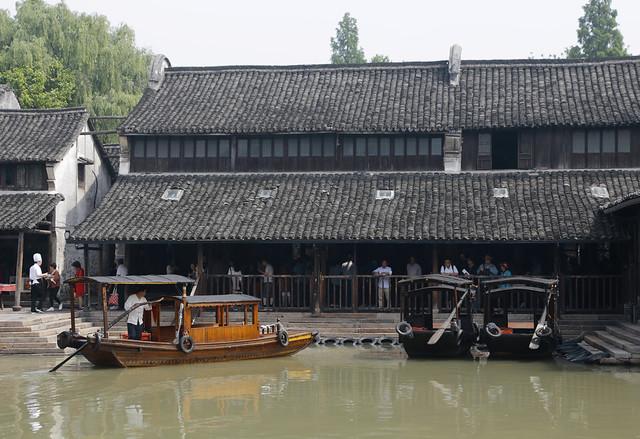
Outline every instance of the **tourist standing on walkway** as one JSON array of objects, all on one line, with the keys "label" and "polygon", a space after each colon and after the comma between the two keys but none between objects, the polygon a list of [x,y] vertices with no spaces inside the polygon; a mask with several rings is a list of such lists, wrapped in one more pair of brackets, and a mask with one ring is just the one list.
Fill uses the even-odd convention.
[{"label": "tourist standing on walkway", "polygon": [[422,267],[416,261],[415,257],[411,256],[408,263],[407,262],[406,270],[407,276],[410,278],[414,278],[422,276]]},{"label": "tourist standing on walkway", "polygon": [[58,309],[62,311],[62,303],[58,296],[59,291],[61,283],[61,277],[57,267],[56,263],[50,263],[48,272],[49,276],[47,280],[47,288],[50,306],[47,310],[49,312],[54,310],[54,302],[58,302]]},{"label": "tourist standing on walkway", "polygon": [[236,269],[234,263],[230,261],[228,269],[227,275],[230,276],[231,288],[234,293],[242,293],[242,272],[240,269]]},{"label": "tourist standing on walkway", "polygon": [[386,307],[389,308],[390,306],[390,277],[392,274],[392,268],[388,264],[387,260],[383,259],[380,266],[372,272],[374,276],[378,278],[378,304],[379,308],[383,308],[384,305],[383,300],[386,300]]},{"label": "tourist standing on walkway", "polygon": [[452,264],[452,261],[448,258],[446,259],[445,259],[443,264],[440,269],[440,274],[442,274],[454,276],[458,276],[459,274],[458,270],[456,266]]},{"label": "tourist standing on walkway", "polygon": [[[33,258],[34,264],[30,268],[29,273],[31,296],[31,313],[43,313],[41,306],[43,290],[42,281],[45,276],[43,274],[41,269],[42,257],[40,253],[34,253]],[[16,289],[21,286],[16,285]]]},{"label": "tourist standing on walkway", "polygon": [[[86,288],[86,283],[73,283],[73,294],[77,301],[79,309],[83,309],[83,298],[85,294]],[[85,277],[85,271],[82,266],[80,262],[76,260],[72,262],[72,266],[74,270],[74,277]]]},{"label": "tourist standing on walkway", "polygon": [[151,310],[151,306],[147,304],[146,296],[146,290],[141,290],[128,297],[124,305],[125,311],[130,311],[127,320],[127,327],[128,339],[133,340],[140,340],[142,335],[144,318],[144,310]]},{"label": "tourist standing on walkway", "polygon": [[261,265],[260,273],[262,276],[262,298],[263,306],[273,306],[273,280],[274,270],[272,265],[265,259],[263,259]]},{"label": "tourist standing on walkway", "polygon": [[478,275],[491,276],[498,276],[498,271],[497,267],[493,264],[491,255],[485,255],[484,259],[484,263],[479,266],[477,273]]}]

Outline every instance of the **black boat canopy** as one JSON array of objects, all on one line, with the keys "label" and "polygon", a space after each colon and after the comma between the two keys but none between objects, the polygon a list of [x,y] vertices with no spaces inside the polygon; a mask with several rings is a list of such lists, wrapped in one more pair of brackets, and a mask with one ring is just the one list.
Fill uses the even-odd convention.
[{"label": "black boat canopy", "polygon": [[75,277],[65,280],[65,283],[71,284],[84,283],[106,284],[115,285],[170,285],[192,283],[196,282],[193,279],[178,275],[169,274],[165,275],[141,275],[119,276],[95,276]]},{"label": "black boat canopy", "polygon": [[510,276],[508,277],[502,277],[494,279],[487,280],[481,281],[485,286],[489,287],[497,285],[506,284],[512,285],[515,284],[521,284],[528,285],[541,288],[549,288],[557,285],[558,281],[557,279],[543,278],[538,277],[522,276]]},{"label": "black boat canopy", "polygon": [[474,283],[469,279],[457,277],[449,275],[435,274],[429,274],[429,275],[401,280],[399,283],[414,282],[435,282],[446,285],[450,285],[459,287],[468,286]]}]

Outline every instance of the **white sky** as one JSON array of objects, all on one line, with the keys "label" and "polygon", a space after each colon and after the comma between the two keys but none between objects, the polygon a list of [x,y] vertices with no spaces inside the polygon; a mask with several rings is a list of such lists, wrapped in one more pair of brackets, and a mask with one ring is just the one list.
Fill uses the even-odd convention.
[{"label": "white sky", "polygon": [[[347,11],[357,18],[360,32],[360,42],[368,58],[376,53],[388,55],[393,61],[441,60],[448,58],[448,47],[455,42],[463,46],[463,59],[520,58],[563,53],[564,48],[575,43],[577,25],[585,0],[452,0],[446,1],[424,0],[252,0],[65,0],[72,10],[106,15],[113,24],[125,23],[134,29],[138,45],[168,56],[174,66],[253,64],[285,64],[328,63],[330,56],[329,41],[340,18]],[[613,5],[617,9],[620,28],[632,54],[640,54],[640,0],[614,0]],[[15,11],[14,0],[0,0],[0,8]]]}]

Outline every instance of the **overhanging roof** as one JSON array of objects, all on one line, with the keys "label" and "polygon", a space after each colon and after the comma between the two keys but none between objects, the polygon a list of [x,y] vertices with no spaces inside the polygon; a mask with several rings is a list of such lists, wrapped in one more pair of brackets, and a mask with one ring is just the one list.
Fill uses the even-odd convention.
[{"label": "overhanging roof", "polygon": [[459,86],[450,86],[447,61],[351,65],[239,66],[167,68],[159,90],[147,89],[138,104],[118,129],[124,134],[189,134],[193,135],[334,132],[350,133],[439,132],[452,130],[544,126],[614,126],[640,123],[640,57],[628,57],[616,59],[584,60],[499,60],[463,61]]},{"label": "overhanging roof", "polygon": [[48,214],[55,208],[58,203],[64,199],[62,195],[43,192],[4,192],[0,194],[0,231],[27,231],[35,228],[39,222],[44,221]]},{"label": "overhanging roof", "polygon": [[[602,213],[600,208],[610,200],[592,196],[591,186],[604,185],[612,198],[640,189],[640,169],[629,170],[584,170],[509,172],[468,172],[455,175],[439,172],[205,174],[133,174],[120,177],[101,204],[72,234],[72,240],[89,242],[142,242],[247,241],[254,242],[348,241],[391,242],[440,241],[569,242],[619,239],[626,237],[613,218]],[[183,188],[183,196],[176,201],[162,199],[168,188]],[[393,199],[376,200],[376,190],[393,189]],[[508,198],[494,198],[493,188],[507,188]]]},{"label": "overhanging roof", "polygon": [[88,114],[84,108],[66,108],[68,109],[34,110],[0,110],[0,161],[7,162],[56,162],[61,160],[66,152],[76,140],[87,120]]}]

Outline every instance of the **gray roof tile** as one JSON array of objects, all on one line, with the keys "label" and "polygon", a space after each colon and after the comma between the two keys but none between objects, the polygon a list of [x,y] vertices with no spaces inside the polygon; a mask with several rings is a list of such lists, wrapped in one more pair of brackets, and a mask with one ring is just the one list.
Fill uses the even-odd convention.
[{"label": "gray roof tile", "polygon": [[184,68],[169,68],[158,92],[148,89],[139,103],[119,128],[122,133],[171,134],[234,134],[322,132],[421,132],[500,127],[619,125],[640,123],[640,58],[631,57],[597,61],[547,60],[463,61],[459,87],[449,86],[446,62],[344,66],[328,65],[271,67],[263,66]]},{"label": "gray roof tile", "polygon": [[63,198],[61,195],[42,192],[9,192],[0,194],[0,230],[7,231],[15,231],[34,229],[38,222],[43,221],[47,216]]},{"label": "gray roof tile", "polygon": [[[93,241],[207,241],[247,240],[252,241],[380,241],[455,240],[551,241],[599,240],[619,238],[623,235],[611,217],[603,214],[599,208],[610,200],[592,197],[590,188],[594,184],[605,184],[612,199],[640,189],[640,170],[574,170],[570,171],[507,172],[478,172],[453,175],[437,172],[376,173],[202,174],[133,174],[120,177],[99,208],[72,233],[74,239]],[[175,187],[185,189],[180,201],[162,201],[163,191]],[[395,189],[394,200],[375,200],[376,189]],[[278,189],[273,199],[262,199],[257,196],[259,189]],[[493,188],[507,187],[509,198],[493,198]]]}]

